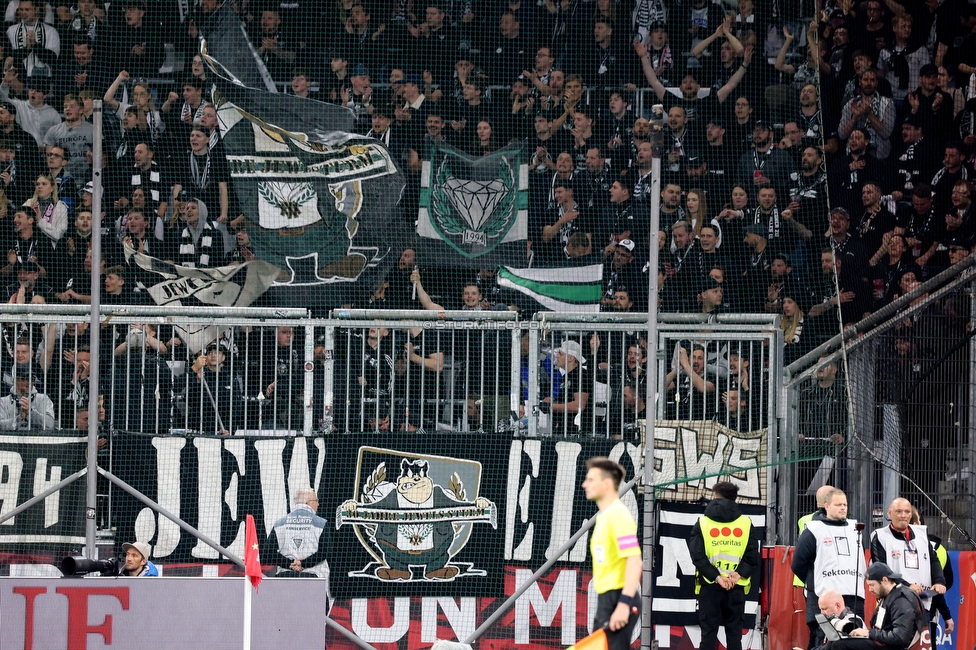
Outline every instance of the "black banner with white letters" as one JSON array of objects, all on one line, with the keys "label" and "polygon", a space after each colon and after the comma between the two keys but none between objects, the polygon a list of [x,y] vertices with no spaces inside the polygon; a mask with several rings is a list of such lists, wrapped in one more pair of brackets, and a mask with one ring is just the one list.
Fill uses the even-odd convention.
[{"label": "black banner with white letters", "polygon": [[[0,434],[0,515],[4,515],[23,503],[83,468],[86,462],[87,438],[80,432],[69,432],[62,435],[51,433],[41,435],[21,434]],[[27,555],[60,554],[67,552],[66,547],[76,547],[85,544],[85,479],[84,476],[0,525],[0,552]]]},{"label": "black banner with white letters", "polygon": [[[379,435],[278,438],[240,437],[173,437],[121,434],[114,441],[115,474],[233,552],[243,554],[245,514],[255,515],[259,537],[270,535],[274,522],[291,509],[289,497],[298,487],[311,486],[320,496],[319,516],[326,518],[333,550],[329,555],[331,590],[336,597],[496,595],[503,592],[504,566],[518,564],[537,568],[597,511],[581,490],[588,457],[608,455],[623,464],[630,478],[644,451],[633,444],[603,440],[575,441],[500,439],[492,434]],[[128,495],[115,493],[113,513],[118,543],[136,539],[152,544],[154,563],[218,561],[217,553]],[[561,559],[565,566],[589,566],[588,535]],[[623,498],[635,517],[640,511],[640,499],[633,492]]]}]

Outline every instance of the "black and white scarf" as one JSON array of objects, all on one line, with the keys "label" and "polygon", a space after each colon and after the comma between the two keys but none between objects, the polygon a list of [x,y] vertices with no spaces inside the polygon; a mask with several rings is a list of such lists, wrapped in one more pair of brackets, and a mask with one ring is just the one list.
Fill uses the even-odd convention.
[{"label": "black and white scarf", "polygon": [[777,205],[774,204],[768,214],[764,213],[761,207],[757,207],[754,214],[753,223],[758,224],[766,222],[767,228],[767,241],[781,238],[782,220]]},{"label": "black and white scarf", "polygon": [[[209,174],[211,166],[211,157],[209,149],[205,156],[197,156],[191,151],[189,154],[190,162],[189,160],[191,174],[195,185],[200,189],[206,189],[209,182]],[[201,158],[206,158],[203,167],[201,170],[199,160]]]},{"label": "black and white scarf", "polygon": [[216,230],[211,221],[202,215],[195,229],[185,224],[181,234],[181,241],[179,251],[179,265],[188,268],[206,268],[211,266],[211,257]]},{"label": "black and white scarf", "polygon": [[16,49],[27,49],[28,45],[27,40],[27,32],[34,31],[36,39],[35,45],[42,48],[45,47],[47,33],[42,22],[39,20],[30,26],[22,22],[18,23],[16,33]]}]

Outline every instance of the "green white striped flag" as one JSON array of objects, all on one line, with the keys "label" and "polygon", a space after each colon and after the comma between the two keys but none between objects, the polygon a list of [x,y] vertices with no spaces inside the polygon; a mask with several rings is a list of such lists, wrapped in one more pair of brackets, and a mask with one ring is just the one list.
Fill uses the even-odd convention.
[{"label": "green white striped flag", "polygon": [[497,285],[518,291],[532,298],[546,309],[561,312],[599,312],[602,289],[603,264],[563,268],[532,268],[524,269],[501,266],[497,276]]}]

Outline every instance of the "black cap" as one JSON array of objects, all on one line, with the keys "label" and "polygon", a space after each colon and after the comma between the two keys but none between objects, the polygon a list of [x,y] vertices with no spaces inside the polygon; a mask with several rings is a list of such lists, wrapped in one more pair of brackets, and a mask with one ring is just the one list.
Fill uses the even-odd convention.
[{"label": "black cap", "polygon": [[656,20],[651,22],[649,26],[649,31],[653,31],[657,29],[667,29],[667,26],[665,22],[660,20]]},{"label": "black cap", "polygon": [[28,88],[34,90],[46,93],[49,93],[51,89],[51,84],[50,77],[44,76],[36,75],[28,78]]},{"label": "black cap", "polygon": [[842,216],[850,222],[851,218],[849,212],[843,207],[839,206],[831,209],[829,214],[832,215],[836,214]]},{"label": "black cap", "polygon": [[887,564],[880,562],[875,562],[865,571],[865,580],[878,581],[887,578],[892,581],[901,579],[901,575],[893,571]]},{"label": "black cap", "polygon": [[929,63],[924,65],[920,68],[919,75],[921,77],[925,77],[929,76],[938,75],[938,68],[935,64]]},{"label": "black cap", "polygon": [[32,374],[31,369],[31,363],[26,363],[24,364],[15,364],[14,369],[14,373],[15,377],[20,378],[30,378]]},{"label": "black cap", "polygon": [[17,263],[16,268],[17,271],[40,272],[39,265],[35,262],[31,260],[25,260]]},{"label": "black cap", "polygon": [[185,202],[195,200],[198,198],[195,192],[189,189],[181,189],[180,193],[177,195],[176,200]]},{"label": "black cap", "polygon": [[767,226],[762,223],[754,223],[746,225],[743,229],[744,233],[750,233],[755,234],[765,239],[769,238],[768,237],[768,233]]},{"label": "black cap", "polygon": [[17,115],[17,110],[15,105],[10,102],[0,102],[0,106],[6,110],[13,115]]},{"label": "black cap", "polygon": [[726,129],[727,127],[724,119],[718,116],[713,116],[708,119],[707,124],[714,125],[720,128]]},{"label": "black cap", "polygon": [[949,248],[954,247],[959,247],[964,248],[968,250],[970,248],[970,244],[969,240],[965,237],[957,235],[946,242],[946,246]]},{"label": "black cap", "polygon": [[772,124],[764,119],[760,119],[755,121],[753,130],[762,128],[763,129],[767,129],[772,130]]},{"label": "black cap", "polygon": [[701,277],[699,283],[698,292],[700,293],[709,290],[722,287],[722,284],[717,281],[710,275],[705,275]]}]

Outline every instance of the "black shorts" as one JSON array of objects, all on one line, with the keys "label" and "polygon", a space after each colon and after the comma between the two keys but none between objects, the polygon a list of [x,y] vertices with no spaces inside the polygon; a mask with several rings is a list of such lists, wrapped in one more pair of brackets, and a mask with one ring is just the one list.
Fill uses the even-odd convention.
[{"label": "black shorts", "polygon": [[[638,591],[631,604],[632,609],[627,625],[614,633],[607,630],[608,650],[629,650],[631,646],[631,639],[634,628],[641,619],[641,598]],[[608,623],[612,614],[618,603],[622,590],[617,589],[598,594],[597,608],[594,617],[593,627],[594,631],[602,627]],[[636,607],[636,614],[633,608]]]}]

